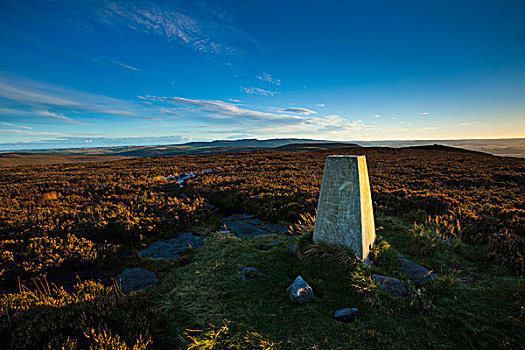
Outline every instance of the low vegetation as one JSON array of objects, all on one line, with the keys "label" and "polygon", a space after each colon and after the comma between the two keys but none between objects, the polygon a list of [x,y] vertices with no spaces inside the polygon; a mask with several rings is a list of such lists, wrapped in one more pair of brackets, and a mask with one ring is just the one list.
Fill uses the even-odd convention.
[{"label": "low vegetation", "polygon": [[[519,160],[466,152],[438,150],[371,148],[349,149],[313,152],[258,152],[220,155],[132,159],[108,162],[4,168],[0,174],[0,329],[0,348],[129,349],[260,349],[403,348],[520,348],[525,341],[524,263],[525,245],[525,173]],[[332,154],[365,154],[368,162],[378,237],[373,253],[374,265],[369,268],[358,265],[346,250],[334,251],[312,244],[311,236],[325,156]],[[220,223],[214,207],[220,208],[222,215],[246,212],[265,220],[292,226],[288,235],[262,237],[249,241],[219,233]],[[150,243],[186,230],[209,236],[202,248],[176,261],[150,261],[137,257],[137,251]],[[124,295],[111,279],[124,268],[138,265],[154,271],[163,281],[155,289]],[[432,270],[442,278],[420,289],[399,271],[396,256],[399,252]],[[317,297],[312,303],[298,306],[288,303],[284,290],[300,274],[312,286]],[[401,301],[381,291],[369,276],[374,273],[397,277],[409,285],[409,300]],[[337,323],[331,316],[337,308],[358,307],[364,316],[352,324]],[[165,176],[212,170],[182,187],[166,181]],[[252,265],[263,273],[258,279],[243,282],[240,269]],[[256,249],[277,241],[281,243],[269,250]],[[298,246],[294,252],[286,248],[290,245]]]}]

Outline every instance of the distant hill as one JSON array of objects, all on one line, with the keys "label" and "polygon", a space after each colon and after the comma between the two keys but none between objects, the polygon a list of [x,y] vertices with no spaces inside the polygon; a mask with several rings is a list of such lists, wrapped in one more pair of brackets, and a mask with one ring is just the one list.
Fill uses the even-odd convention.
[{"label": "distant hill", "polygon": [[349,143],[293,143],[273,148],[273,150],[280,151],[316,151],[336,149],[344,148],[361,147],[360,145]]},{"label": "distant hill", "polygon": [[400,148],[407,149],[429,150],[431,150],[450,151],[451,152],[466,152],[471,153],[484,154],[488,155],[490,153],[465,149],[463,148],[449,146],[437,144],[433,144],[435,145],[424,145],[414,146],[402,147]]},{"label": "distant hill", "polygon": [[432,141],[419,140],[385,141],[358,141],[350,143],[333,141],[319,140],[286,138],[288,139],[276,139],[260,140],[256,139],[220,140],[208,142],[191,142],[183,144],[171,145],[129,146],[58,149],[32,150],[15,152],[11,151],[0,152],[0,167],[23,165],[42,165],[62,163],[72,163],[98,161],[105,161],[135,157],[179,156],[192,155],[205,155],[242,152],[251,152],[260,150],[293,151],[319,151],[353,147],[386,147],[457,152],[467,152],[486,153],[501,156],[525,157],[525,139],[470,140],[454,140]]}]

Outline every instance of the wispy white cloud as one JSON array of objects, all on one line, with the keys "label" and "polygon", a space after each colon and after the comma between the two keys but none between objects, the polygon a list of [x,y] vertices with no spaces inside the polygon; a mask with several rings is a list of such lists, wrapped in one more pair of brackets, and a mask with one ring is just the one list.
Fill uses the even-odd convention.
[{"label": "wispy white cloud", "polygon": [[276,91],[271,91],[260,88],[254,87],[248,88],[242,87],[241,90],[248,94],[253,94],[257,95],[270,96],[278,95],[281,93]]},{"label": "wispy white cloud", "polygon": [[204,112],[209,116],[221,119],[227,118],[238,117],[251,118],[263,120],[280,120],[297,121],[302,120],[303,117],[281,114],[264,112],[240,107],[231,103],[215,100],[211,100],[191,99],[179,97],[173,97],[151,96],[147,95],[145,96],[138,96],[139,99],[170,104],[179,106],[183,108],[188,108],[196,112]]},{"label": "wispy white cloud", "polygon": [[380,114],[376,114],[372,116],[375,118],[379,118],[382,116]]},{"label": "wispy white cloud", "polygon": [[70,136],[70,134],[64,133],[51,132],[33,131],[24,130],[10,129],[0,129],[0,133],[5,133],[9,134],[12,133],[30,135],[51,136]]},{"label": "wispy white cloud", "polygon": [[419,113],[416,113],[422,116],[427,116],[431,114],[428,112],[423,112]]},{"label": "wispy white cloud", "polygon": [[225,11],[217,4],[204,1],[196,2],[185,2],[181,1],[163,2],[142,1],[138,2],[124,2],[107,0],[102,2],[102,9],[96,13],[97,18],[105,24],[121,30],[125,29],[155,35],[171,41],[176,41],[197,51],[212,55],[224,55],[229,56],[237,54],[240,50],[233,42],[240,40],[247,42],[253,42],[252,38],[234,26],[231,15],[226,15]]},{"label": "wispy white cloud", "polygon": [[71,124],[88,125],[76,119],[90,114],[95,118],[105,116],[110,116],[149,119],[154,118],[148,113],[152,109],[146,110],[143,105],[106,96],[82,92],[59,86],[18,77],[10,74],[4,74],[0,72],[0,115],[6,117],[18,116],[31,117],[40,117]]},{"label": "wispy white cloud", "polygon": [[269,74],[265,72],[264,72],[260,75],[255,77],[258,79],[265,82],[273,84],[278,86],[279,84],[280,86],[281,82],[279,79],[276,79]]},{"label": "wispy white cloud", "polygon": [[317,107],[325,107],[325,104],[321,103],[322,104],[316,104]]},{"label": "wispy white cloud", "polygon": [[283,109],[279,109],[275,110],[278,112],[289,113],[301,114],[304,115],[308,115],[318,113],[315,111],[304,108],[292,107],[290,108]]},{"label": "wispy white cloud", "polygon": [[123,63],[115,60],[110,61],[116,65],[129,70],[140,72],[141,70],[138,68]]},{"label": "wispy white cloud", "polygon": [[0,122],[4,125],[11,127],[20,128],[24,129],[31,130],[32,128],[28,126],[19,125],[5,122]]}]

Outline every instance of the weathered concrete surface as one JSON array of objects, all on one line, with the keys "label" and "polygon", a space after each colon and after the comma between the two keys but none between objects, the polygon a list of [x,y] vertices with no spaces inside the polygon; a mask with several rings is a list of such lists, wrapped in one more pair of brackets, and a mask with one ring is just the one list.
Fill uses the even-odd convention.
[{"label": "weathered concrete surface", "polygon": [[321,243],[346,247],[353,251],[360,260],[368,262],[369,251],[375,240],[375,229],[369,181],[365,156],[345,156],[328,156],[325,165],[316,218],[313,238],[315,243]]}]

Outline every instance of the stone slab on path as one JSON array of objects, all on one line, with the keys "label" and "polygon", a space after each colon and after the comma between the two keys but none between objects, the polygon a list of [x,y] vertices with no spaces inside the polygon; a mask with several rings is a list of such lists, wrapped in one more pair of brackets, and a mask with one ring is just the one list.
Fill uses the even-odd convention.
[{"label": "stone slab on path", "polygon": [[264,222],[262,220],[254,218],[254,219],[243,220],[246,222],[250,224],[256,225],[260,225]]},{"label": "stone slab on path", "polygon": [[151,271],[139,268],[129,268],[124,270],[121,274],[117,276],[116,280],[121,289],[124,293],[135,291],[139,291],[147,288],[159,282],[159,280],[155,274]]},{"label": "stone slab on path", "polygon": [[229,221],[225,223],[228,230],[232,232],[236,236],[240,238],[251,238],[262,235],[271,234],[270,232],[263,230],[256,226],[240,221]]},{"label": "stone slab on path", "polygon": [[264,228],[275,233],[284,234],[288,232],[288,228],[281,225],[271,223],[269,224],[264,225]]},{"label": "stone slab on path", "polygon": [[234,221],[250,219],[254,217],[253,215],[243,214],[234,214],[222,219],[221,221],[225,222],[230,221]]},{"label": "stone slab on path", "polygon": [[180,258],[182,252],[188,249],[197,249],[201,247],[205,238],[193,235],[192,233],[186,232],[180,232],[177,237],[164,241],[159,241],[140,251],[139,255],[143,257],[154,259],[176,259]]},{"label": "stone slab on path", "polygon": [[400,267],[402,272],[409,276],[409,278],[413,280],[420,287],[424,285],[429,281],[433,279],[438,279],[439,277],[428,269],[412,261],[400,254],[398,254],[398,259],[400,263]]}]

